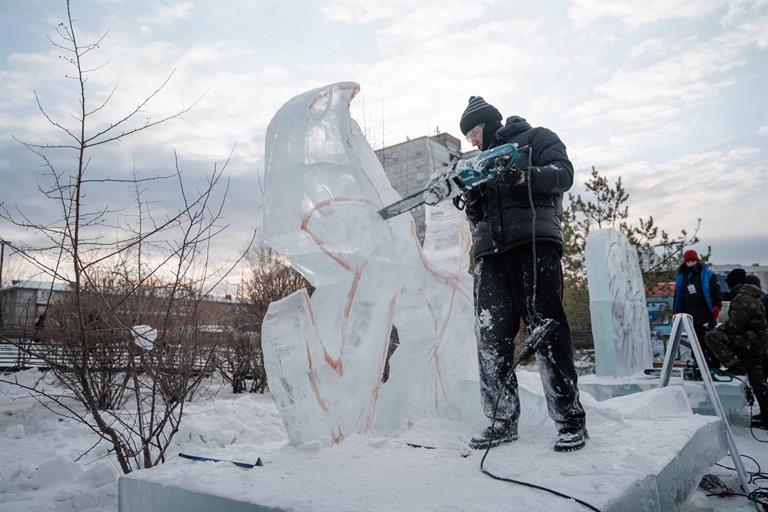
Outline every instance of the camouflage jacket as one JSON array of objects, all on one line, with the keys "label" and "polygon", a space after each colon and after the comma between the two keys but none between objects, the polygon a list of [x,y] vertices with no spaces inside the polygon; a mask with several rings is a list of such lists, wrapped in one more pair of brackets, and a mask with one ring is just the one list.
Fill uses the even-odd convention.
[{"label": "camouflage jacket", "polygon": [[764,307],[760,299],[762,293],[756,286],[745,283],[736,286],[731,290],[733,298],[730,304],[728,312],[728,319],[725,324],[725,330],[729,332],[738,333],[742,333],[748,331],[760,331],[765,332],[768,328]]}]

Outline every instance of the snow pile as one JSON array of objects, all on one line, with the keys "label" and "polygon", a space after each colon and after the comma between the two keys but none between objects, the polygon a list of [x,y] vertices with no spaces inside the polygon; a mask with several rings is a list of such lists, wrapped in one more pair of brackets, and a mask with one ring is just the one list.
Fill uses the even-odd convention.
[{"label": "snow pile", "polygon": [[[0,511],[48,512],[102,511],[113,509],[117,494],[118,468],[107,454],[104,444],[95,448],[77,462],[78,457],[89,450],[96,439],[91,431],[71,419],[55,415],[20,388],[3,383],[0,387],[0,486]],[[14,374],[23,384],[31,385],[42,376],[36,369]],[[43,383],[48,390],[56,392],[56,384],[50,375],[45,375]]]},{"label": "snow pile", "polygon": [[[117,507],[117,479],[120,474],[119,466],[105,443],[92,447],[96,440],[95,434],[72,419],[56,415],[22,389],[8,384],[0,384],[0,512],[95,512],[114,511]],[[219,456],[223,454],[248,458],[267,447],[283,446],[287,440],[282,422],[270,397],[262,395],[234,395],[221,391],[221,382],[213,381],[199,393],[199,397],[187,404],[181,427],[168,454],[171,460],[180,452]],[[32,385],[43,376],[43,384],[50,393],[62,392],[50,374],[42,374],[35,369],[4,376],[4,380],[18,378],[21,384]],[[46,406],[59,410],[55,405],[46,401]]]}]

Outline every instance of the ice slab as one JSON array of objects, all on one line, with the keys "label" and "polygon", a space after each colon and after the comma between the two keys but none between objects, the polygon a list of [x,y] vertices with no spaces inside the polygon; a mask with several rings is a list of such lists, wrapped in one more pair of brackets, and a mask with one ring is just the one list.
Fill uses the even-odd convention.
[{"label": "ice slab", "polygon": [[[279,253],[316,288],[311,297],[304,289],[270,305],[261,330],[264,360],[271,391],[281,413],[292,445],[316,441],[326,444],[339,443],[353,433],[395,432],[423,417],[468,418],[481,414],[478,396],[467,399],[466,383],[477,379],[477,360],[473,324],[471,276],[466,273],[467,261],[446,245],[461,239],[460,224],[445,217],[428,236],[436,263],[420,247],[412,218],[405,214],[384,222],[377,213],[380,208],[401,198],[389,183],[381,165],[348,109],[360,86],[345,81],[309,91],[290,100],[275,114],[267,130],[266,145],[264,241]],[[400,344],[390,361],[389,381],[383,386],[381,382],[393,324],[397,328]]]},{"label": "ice slab", "polygon": [[[490,479],[478,471],[482,452],[468,450],[465,443],[475,427],[467,423],[432,417],[418,422],[395,438],[352,435],[343,443],[329,448],[313,442],[311,448],[265,445],[257,450],[265,465],[248,471],[223,463],[195,463],[176,458],[159,467],[126,475],[119,482],[119,512],[199,512],[211,510],[321,512],[415,510],[427,512],[471,510],[481,512],[546,510],[561,511],[583,511],[580,505],[539,491]],[[543,418],[536,420],[532,407],[541,401],[534,374],[520,372],[523,419],[519,441],[493,449],[485,464],[495,474],[543,485],[585,500],[605,512],[680,512],[703,474],[727,452],[721,419],[691,414],[687,401],[680,388],[666,388],[599,403],[584,394],[591,435],[585,450],[561,455],[552,450],[554,426]]]},{"label": "ice slab", "polygon": [[[603,404],[611,404],[610,400],[619,397],[625,397],[631,400],[632,395],[640,392],[650,391],[658,387],[659,379],[639,374],[634,376],[622,377],[601,377],[594,375],[579,376],[579,389],[589,394]],[[742,386],[737,380],[730,382],[716,382],[715,387],[729,420],[737,424],[749,424],[749,418]],[[706,415],[717,415],[709,399],[702,381],[689,381],[677,376],[672,376],[669,383],[669,387],[678,387],[684,391],[694,413]]]},{"label": "ice slab", "polygon": [[651,367],[650,327],[643,283],[636,251],[625,236],[612,228],[591,231],[587,237],[585,256],[590,299],[590,310],[595,349],[596,374],[600,376],[627,376]]}]

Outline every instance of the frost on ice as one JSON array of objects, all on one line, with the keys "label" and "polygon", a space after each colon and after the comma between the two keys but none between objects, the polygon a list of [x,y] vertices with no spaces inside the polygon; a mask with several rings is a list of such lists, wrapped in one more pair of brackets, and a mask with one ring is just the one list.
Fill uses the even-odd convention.
[{"label": "frost on ice", "polygon": [[[348,106],[360,87],[348,81],[316,89],[292,98],[276,113],[267,130],[264,234],[266,243],[286,258],[316,288],[311,297],[304,289],[270,305],[263,324],[262,341],[270,389],[281,412],[290,440],[295,446],[315,439],[328,444],[342,441],[348,434],[377,431],[394,432],[425,414],[461,418],[480,415],[476,391],[477,369],[472,313],[471,277],[466,272],[467,264],[435,239],[424,243],[437,256],[434,261],[420,248],[410,214],[383,221],[376,211],[399,199],[357,123],[351,119]],[[392,356],[389,381],[382,385],[381,380],[393,325],[397,328],[401,345]],[[450,238],[445,231],[465,229],[445,216],[433,237]],[[467,239],[467,232],[454,234],[455,239]]]},{"label": "frost on ice", "polygon": [[586,245],[586,263],[590,300],[590,310],[595,347],[596,369],[597,376],[628,376],[651,366],[650,327],[641,272],[636,251],[625,236],[612,228],[590,231]]}]

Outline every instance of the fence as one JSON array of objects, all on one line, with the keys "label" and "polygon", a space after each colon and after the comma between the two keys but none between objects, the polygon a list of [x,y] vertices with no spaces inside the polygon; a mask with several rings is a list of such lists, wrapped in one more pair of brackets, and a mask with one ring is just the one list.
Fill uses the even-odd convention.
[{"label": "fence", "polygon": [[[0,333],[0,371],[16,371],[33,368],[44,370],[54,368],[65,371],[74,370],[83,352],[78,344],[70,344],[54,341],[61,332],[47,330],[2,329]],[[131,338],[124,333],[109,340],[99,339],[92,340],[93,344],[89,347],[86,365],[95,370],[113,372],[124,372],[134,368],[141,369],[143,352],[133,345]],[[179,345],[168,345],[150,354],[154,368],[164,372],[172,373],[188,370],[194,372],[210,372],[215,368],[218,358],[229,352],[222,352],[208,340],[196,345],[197,354],[193,354]],[[210,354],[210,358],[199,354]]]}]

